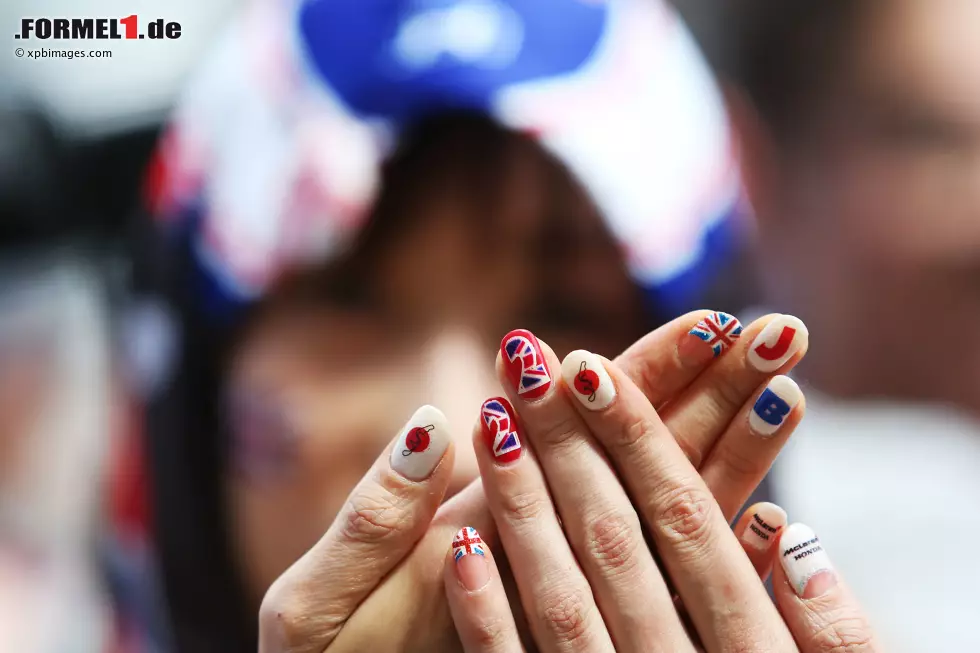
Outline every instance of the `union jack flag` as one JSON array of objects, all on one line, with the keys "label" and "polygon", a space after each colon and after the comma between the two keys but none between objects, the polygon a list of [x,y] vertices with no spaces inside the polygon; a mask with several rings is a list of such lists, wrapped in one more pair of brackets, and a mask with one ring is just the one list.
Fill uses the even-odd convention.
[{"label": "union jack flag", "polygon": [[503,348],[510,362],[520,361],[522,368],[519,382],[517,386],[518,394],[525,394],[548,384],[551,380],[548,370],[541,359],[538,349],[529,337],[517,332],[505,341]]},{"label": "union jack flag", "polygon": [[482,416],[489,430],[494,433],[493,452],[497,459],[506,454],[520,449],[521,445],[518,435],[512,424],[510,413],[500,400],[493,399],[484,403],[482,410]]},{"label": "union jack flag", "polygon": [[743,328],[737,318],[726,313],[716,312],[708,315],[691,330],[690,334],[699,338],[711,346],[715,356],[719,356],[724,350],[732,346],[742,333]]},{"label": "union jack flag", "polygon": [[464,527],[455,534],[453,542],[454,560],[457,561],[462,557],[466,555],[476,554],[481,556],[485,556],[482,539],[476,529],[469,527]]}]

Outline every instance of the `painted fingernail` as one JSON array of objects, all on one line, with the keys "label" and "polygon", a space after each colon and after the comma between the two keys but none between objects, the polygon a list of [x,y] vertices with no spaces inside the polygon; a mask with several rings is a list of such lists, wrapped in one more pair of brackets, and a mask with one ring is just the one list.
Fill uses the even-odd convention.
[{"label": "painted fingernail", "polygon": [[770,382],[754,404],[749,416],[749,423],[752,430],[756,433],[765,437],[773,436],[780,428],[794,408],[798,405],[802,398],[802,392],[797,384],[787,376],[775,376]]},{"label": "painted fingernail", "polygon": [[791,584],[798,596],[804,599],[811,599],[822,595],[837,584],[836,573],[815,532],[807,526],[797,523],[786,528],[779,540],[781,563]]},{"label": "painted fingernail", "polygon": [[600,358],[593,353],[583,350],[577,350],[568,354],[562,363],[562,375],[565,383],[575,396],[587,409],[596,411],[604,409],[612,403],[616,396],[616,391],[613,383]]},{"label": "painted fingernail", "polygon": [[552,378],[538,340],[530,331],[520,329],[509,332],[502,340],[500,348],[507,376],[521,398],[530,400],[543,396],[552,385]]},{"label": "painted fingernail", "polygon": [[391,453],[390,464],[393,469],[406,478],[416,481],[424,480],[431,474],[442,458],[450,442],[447,420],[442,412],[433,406],[425,405],[418,409],[405,425]]},{"label": "painted fingernail", "polygon": [[787,525],[787,514],[782,508],[772,503],[762,502],[751,506],[746,512],[750,520],[748,526],[742,534],[741,539],[744,544],[760,551],[768,550],[778,538],[779,531]]},{"label": "painted fingernail", "polygon": [[741,335],[743,330],[741,323],[732,315],[721,312],[715,312],[708,315],[698,323],[688,334],[694,338],[688,340],[694,342],[682,343],[680,352],[682,356],[686,353],[693,352],[693,348],[697,345],[699,340],[707,344],[715,357],[719,356],[726,350],[733,346]]},{"label": "painted fingernail", "polygon": [[485,401],[481,408],[481,423],[485,441],[496,461],[503,464],[515,461],[520,458],[522,446],[514,411],[509,402],[503,398],[493,398]]},{"label": "painted fingernail", "polygon": [[466,590],[471,591],[479,590],[486,586],[490,579],[490,572],[489,565],[485,557],[484,544],[477,530],[471,527],[464,527],[458,531],[454,537],[452,546],[457,576],[460,582]]},{"label": "painted fingernail", "polygon": [[780,368],[797,353],[806,347],[808,340],[808,330],[802,321],[794,316],[786,315],[781,315],[771,321],[757,337],[751,346],[748,355],[749,362],[757,370],[763,372],[772,372]]}]

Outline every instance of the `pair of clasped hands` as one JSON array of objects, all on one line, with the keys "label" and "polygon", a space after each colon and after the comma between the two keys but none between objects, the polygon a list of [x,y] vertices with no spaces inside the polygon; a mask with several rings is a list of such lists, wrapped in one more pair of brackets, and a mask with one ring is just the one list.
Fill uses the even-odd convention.
[{"label": "pair of clasped hands", "polygon": [[[744,329],[732,315],[702,311],[684,316],[652,332],[611,362],[586,351],[574,351],[560,362],[550,348],[527,331],[513,331],[502,340],[496,368],[505,396],[484,402],[472,437],[482,477],[443,504],[455,457],[446,418],[433,406],[420,407],[362,480],[321,540],[274,583],[263,601],[260,617],[260,652],[432,651],[499,652],[752,652],[855,653],[881,650],[861,609],[847,589],[813,531],[800,523],[788,526],[785,511],[767,502],[750,507],[733,529],[729,524],[762,479],[803,415],[803,393],[785,374],[806,352],[809,334],[800,319],[783,315],[765,316]],[[762,583],[772,572],[775,604]]]}]

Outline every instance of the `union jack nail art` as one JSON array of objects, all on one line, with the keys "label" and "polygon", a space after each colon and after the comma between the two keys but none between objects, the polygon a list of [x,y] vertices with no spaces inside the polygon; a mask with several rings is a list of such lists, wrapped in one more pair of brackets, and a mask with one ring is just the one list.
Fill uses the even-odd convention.
[{"label": "union jack nail art", "polygon": [[752,430],[760,435],[768,437],[776,433],[789,415],[802,398],[802,392],[797,384],[791,379],[785,376],[776,376],[771,381],[755,403],[749,415],[749,423]]},{"label": "union jack nail art", "polygon": [[571,392],[587,409],[595,411],[601,410],[609,406],[616,396],[615,387],[600,358],[593,353],[583,350],[577,350],[567,355],[562,364],[562,375],[565,382]]},{"label": "union jack nail art", "polygon": [[751,346],[748,355],[749,362],[757,370],[765,373],[772,372],[780,368],[797,353],[806,347],[808,340],[808,332],[806,327],[800,319],[789,315],[781,315],[771,321],[757,337]]},{"label": "union jack nail art", "polygon": [[485,401],[481,408],[481,422],[484,438],[497,463],[508,463],[516,460],[521,456],[522,446],[513,409],[507,400],[503,398],[493,398]]},{"label": "union jack nail art", "polygon": [[442,458],[450,442],[449,431],[446,418],[442,412],[433,406],[426,405],[418,409],[404,426],[390,456],[390,466],[397,472],[406,478],[416,481],[424,480],[431,474]]},{"label": "union jack nail art", "polygon": [[716,357],[721,355],[724,351],[734,345],[742,333],[743,328],[738,319],[729,314],[721,312],[715,312],[708,315],[695,326],[689,333],[705,342],[710,346]]},{"label": "union jack nail art", "polygon": [[543,396],[551,386],[552,379],[537,338],[529,331],[521,329],[510,332],[502,339],[500,348],[507,375],[520,397],[526,399],[533,399]]},{"label": "union jack nail art", "polygon": [[474,555],[485,556],[484,544],[479,534],[476,529],[467,526],[459,530],[454,537],[452,545],[454,559],[457,563],[462,557],[469,555]]}]

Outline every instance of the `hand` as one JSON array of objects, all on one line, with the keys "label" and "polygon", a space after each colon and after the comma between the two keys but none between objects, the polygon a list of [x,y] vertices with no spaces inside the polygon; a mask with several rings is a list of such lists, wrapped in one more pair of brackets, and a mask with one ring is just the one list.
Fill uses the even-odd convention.
[{"label": "hand", "polygon": [[[771,461],[802,413],[802,393],[787,377],[775,377],[760,400],[746,403],[706,459],[700,475],[679,444],[682,433],[672,433],[640,389],[621,370],[587,351],[569,353],[561,365],[562,381],[533,397],[506,383],[508,399],[490,400],[474,437],[485,493],[537,648],[547,652],[662,652],[795,651],[798,643],[805,653],[876,650],[872,633],[859,608],[838,580],[814,533],[802,524],[783,530],[785,513],[768,503],[754,507],[733,532],[727,527],[735,501],[714,499],[710,482],[719,451],[728,475],[733,452],[740,452],[738,460]],[[475,528],[465,527],[455,536],[443,576],[454,620],[467,653],[523,651],[515,620],[490,551]],[[500,456],[499,434],[513,429],[533,447]],[[778,612],[758,576],[767,574],[775,556],[781,560],[776,577]],[[553,352],[544,344],[536,345],[551,369],[558,369]],[[763,362],[780,346],[761,344]],[[750,470],[740,488],[750,488],[755,477]],[[498,358],[498,372],[504,377],[508,363]],[[677,409],[675,403],[662,410],[665,416]],[[648,547],[641,524],[651,535]]]},{"label": "hand", "polygon": [[[429,478],[409,482],[390,466],[392,443],[374,465],[319,543],[277,580],[265,597],[260,620],[262,651],[277,651],[446,650],[458,645],[444,597],[441,577],[446,543],[463,524],[473,525],[491,542],[495,531],[479,481],[439,508],[448,477],[451,444]],[[749,365],[749,343],[774,317],[767,317],[750,326],[734,350],[714,361],[712,348],[687,333],[709,313],[704,311],[683,316],[648,335],[614,361],[662,412],[665,422],[693,463],[702,470],[708,488],[723,501],[725,514],[734,514],[762,477],[802,410],[794,411],[763,457],[755,458],[722,437],[741,408],[777,370],[762,372]],[[779,372],[795,366],[805,351],[805,337],[777,363]]]}]

